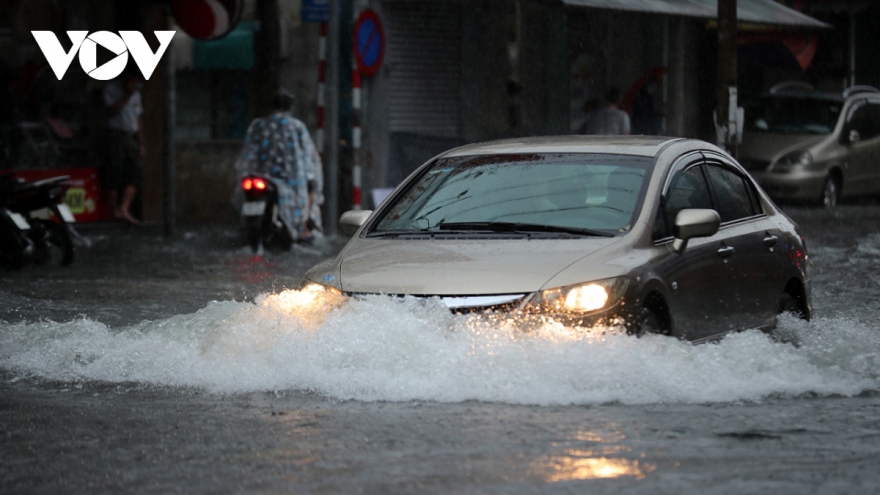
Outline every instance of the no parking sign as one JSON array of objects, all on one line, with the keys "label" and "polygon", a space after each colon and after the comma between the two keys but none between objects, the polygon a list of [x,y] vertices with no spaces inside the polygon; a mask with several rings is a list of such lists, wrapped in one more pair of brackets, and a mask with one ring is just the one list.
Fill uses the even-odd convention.
[{"label": "no parking sign", "polygon": [[354,28],[354,48],[356,60],[361,73],[367,76],[371,76],[377,73],[382,61],[385,43],[384,34],[380,19],[376,12],[370,9],[366,9],[359,15]]}]

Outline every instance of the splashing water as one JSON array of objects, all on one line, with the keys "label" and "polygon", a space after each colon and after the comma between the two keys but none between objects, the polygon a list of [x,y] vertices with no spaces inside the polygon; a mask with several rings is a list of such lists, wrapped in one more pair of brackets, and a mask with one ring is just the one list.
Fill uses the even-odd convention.
[{"label": "splashing water", "polygon": [[497,316],[453,315],[439,301],[377,297],[342,301],[341,297],[304,290],[261,296],[256,303],[216,302],[195,313],[114,330],[87,318],[64,323],[0,323],[0,367],[56,380],[136,381],[151,384],[200,388],[219,393],[304,389],[339,399],[400,401],[421,400],[452,402],[471,400],[526,404],[665,403],[695,403],[755,400],[770,396],[825,395],[852,395],[880,389],[880,334],[874,329],[849,320],[815,320],[811,323],[783,318],[780,331],[800,345],[782,343],[754,330],[731,335],[716,344],[694,345],[663,336],[632,337],[614,329],[571,329],[551,320],[530,324],[525,332],[522,321]]}]

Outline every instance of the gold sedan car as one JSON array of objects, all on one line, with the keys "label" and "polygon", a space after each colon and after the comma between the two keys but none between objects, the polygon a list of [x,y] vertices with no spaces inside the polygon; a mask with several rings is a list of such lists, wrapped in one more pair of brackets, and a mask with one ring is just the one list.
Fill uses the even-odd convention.
[{"label": "gold sedan car", "polygon": [[714,339],[738,329],[772,329],[780,312],[789,311],[809,319],[811,306],[806,247],[796,225],[774,205],[736,161],[715,146],[698,140],[629,136],[615,137],[568,136],[508,140],[469,145],[446,152],[423,165],[393,191],[376,211],[349,211],[341,217],[341,228],[354,236],[339,255],[308,270],[302,285],[306,290],[340,292],[348,296],[373,295],[436,297],[454,312],[500,311],[554,318],[571,325],[623,325],[632,333],[658,332],[697,342]]},{"label": "gold sedan car", "polygon": [[869,195],[880,193],[880,169],[876,166],[880,158],[880,90],[866,86],[854,86],[838,94],[815,91],[811,86],[795,83],[783,83],[773,88],[766,94],[747,104],[745,130],[739,153],[741,162],[771,197],[778,199],[809,201],[827,207],[834,207],[842,198]]}]

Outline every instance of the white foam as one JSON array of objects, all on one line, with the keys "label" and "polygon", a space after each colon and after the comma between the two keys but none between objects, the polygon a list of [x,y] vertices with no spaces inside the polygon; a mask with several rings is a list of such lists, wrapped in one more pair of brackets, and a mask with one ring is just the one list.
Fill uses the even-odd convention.
[{"label": "white foam", "polygon": [[850,320],[782,321],[780,329],[800,342],[799,346],[778,342],[755,330],[732,335],[717,344],[696,346],[667,337],[651,336],[639,339],[608,329],[570,329],[552,321],[529,325],[525,333],[522,322],[498,318],[451,315],[439,302],[377,297],[337,304],[333,300],[307,301],[310,295],[291,291],[259,297],[257,303],[215,302],[196,313],[114,330],[86,318],[64,323],[0,323],[0,363],[2,367],[57,380],[137,381],[142,383],[201,388],[216,393],[288,390],[308,390],[339,399],[402,401],[421,400],[452,402],[471,400],[533,404],[655,403],[695,403],[753,400],[775,395],[855,395],[867,390],[880,390],[880,333]]}]

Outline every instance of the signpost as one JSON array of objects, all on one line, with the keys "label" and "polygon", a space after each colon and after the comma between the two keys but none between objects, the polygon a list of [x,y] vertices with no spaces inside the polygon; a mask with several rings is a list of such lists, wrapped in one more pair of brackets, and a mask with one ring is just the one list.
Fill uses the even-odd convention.
[{"label": "signpost", "polygon": [[330,19],[330,5],[329,0],[302,0],[301,9],[301,18],[303,22],[308,22],[327,23]]},{"label": "signpost", "polygon": [[354,34],[355,54],[358,66],[362,74],[366,76],[375,75],[379,70],[384,55],[385,43],[384,33],[380,19],[376,12],[366,8],[361,13],[355,23]]}]

